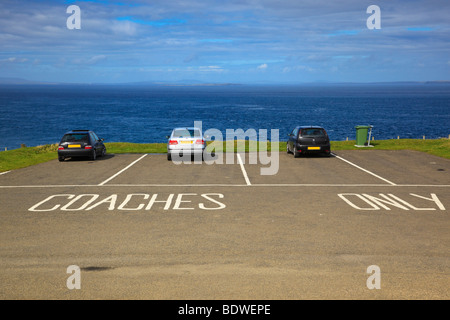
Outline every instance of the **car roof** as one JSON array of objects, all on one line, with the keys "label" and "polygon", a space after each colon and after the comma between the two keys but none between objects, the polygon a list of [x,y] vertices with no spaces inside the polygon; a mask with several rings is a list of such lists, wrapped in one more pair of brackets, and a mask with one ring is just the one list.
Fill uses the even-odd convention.
[{"label": "car roof", "polygon": [[90,130],[72,130],[65,133],[65,134],[80,133],[88,133],[93,131]]},{"label": "car roof", "polygon": [[310,128],[319,129],[323,129],[323,127],[319,126],[297,126],[297,128],[301,129]]}]

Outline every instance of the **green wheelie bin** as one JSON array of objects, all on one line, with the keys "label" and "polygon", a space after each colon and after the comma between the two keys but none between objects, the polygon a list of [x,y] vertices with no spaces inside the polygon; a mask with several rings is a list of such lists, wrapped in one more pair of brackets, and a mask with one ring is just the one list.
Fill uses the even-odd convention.
[{"label": "green wheelie bin", "polygon": [[[368,140],[368,133],[370,128],[371,130],[373,126],[369,126],[359,125],[355,127],[356,131],[356,146],[365,146],[365,145]],[[369,145],[370,143],[370,136],[369,138]]]}]

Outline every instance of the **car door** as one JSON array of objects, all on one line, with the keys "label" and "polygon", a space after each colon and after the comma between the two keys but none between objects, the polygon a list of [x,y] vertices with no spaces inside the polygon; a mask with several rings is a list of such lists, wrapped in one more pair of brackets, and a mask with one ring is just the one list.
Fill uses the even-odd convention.
[{"label": "car door", "polygon": [[92,142],[92,145],[97,155],[98,155],[100,150],[101,150],[101,148],[99,144],[99,142],[96,137],[91,131],[90,134],[90,138]]},{"label": "car door", "polygon": [[101,154],[105,148],[103,141],[97,136],[95,132],[93,132],[93,136],[96,140],[98,144],[99,153]]},{"label": "car door", "polygon": [[295,128],[291,133],[289,136],[288,145],[290,151],[292,152],[294,151],[295,143],[296,138],[298,133],[298,128]]},{"label": "car door", "polygon": [[101,147],[102,153],[105,154],[106,154],[106,147],[104,143],[104,139],[103,138],[99,138],[94,132],[94,135],[98,140]]}]

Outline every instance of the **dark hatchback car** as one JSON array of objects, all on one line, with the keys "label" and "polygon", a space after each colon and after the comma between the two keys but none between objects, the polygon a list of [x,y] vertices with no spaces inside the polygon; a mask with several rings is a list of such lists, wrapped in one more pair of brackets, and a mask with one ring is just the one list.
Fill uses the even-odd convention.
[{"label": "dark hatchback car", "polygon": [[69,132],[65,133],[59,144],[58,149],[58,157],[59,161],[64,161],[65,158],[82,157],[88,157],[92,160],[94,160],[99,156],[104,156],[106,153],[106,148],[103,142],[105,140],[99,138],[93,131],[87,130],[74,130]]},{"label": "dark hatchback car", "polygon": [[331,155],[330,140],[327,133],[324,128],[317,126],[298,126],[288,135],[289,139],[287,142],[287,153],[294,154],[294,157],[298,157],[303,154],[314,153],[323,154],[328,156]]}]

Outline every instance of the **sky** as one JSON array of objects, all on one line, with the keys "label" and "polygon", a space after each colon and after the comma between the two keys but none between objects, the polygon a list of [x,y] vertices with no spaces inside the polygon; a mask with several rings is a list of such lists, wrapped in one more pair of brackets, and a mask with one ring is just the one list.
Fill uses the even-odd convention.
[{"label": "sky", "polygon": [[[75,83],[181,82],[197,81],[209,83],[273,84],[291,84],[315,82],[374,82],[450,80],[450,1],[446,0],[235,0],[88,0],[82,1],[60,0],[0,0],[0,78],[19,78],[33,81]],[[70,5],[76,5],[80,10],[79,19],[74,20],[73,11],[66,12]],[[374,11],[366,11],[373,4],[381,10],[377,19]],[[68,26],[68,21],[80,23],[80,30]],[[372,23],[379,22],[379,28],[368,28],[368,20]]]}]

